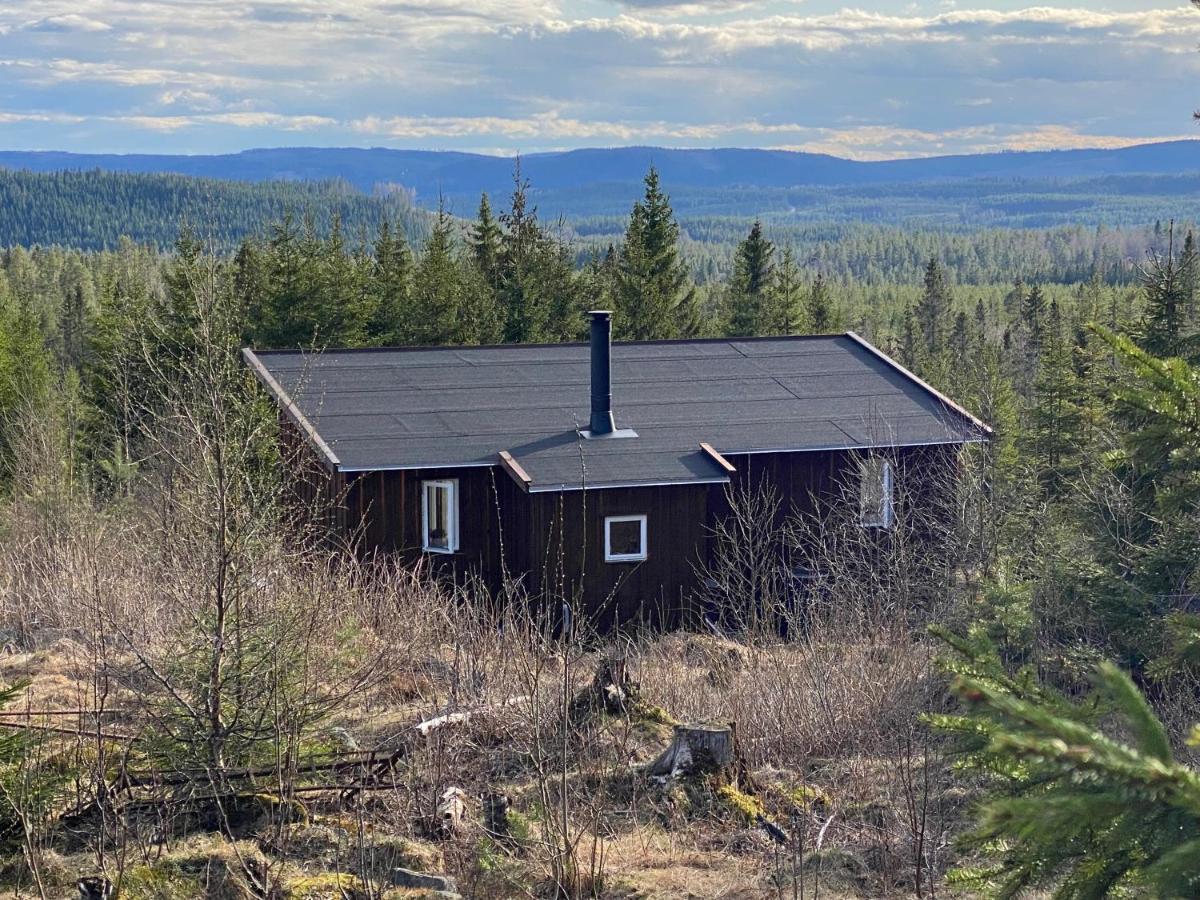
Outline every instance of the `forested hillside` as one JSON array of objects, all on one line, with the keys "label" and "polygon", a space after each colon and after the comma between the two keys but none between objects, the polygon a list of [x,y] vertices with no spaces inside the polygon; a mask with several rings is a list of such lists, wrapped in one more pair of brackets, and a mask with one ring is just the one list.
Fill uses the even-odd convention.
[{"label": "forested hillside", "polygon": [[[284,215],[214,255],[196,230],[184,228],[169,251],[126,240],[107,250],[10,247],[0,259],[0,607],[13,648],[0,670],[39,728],[0,745],[1,833],[15,884],[69,885],[73,866],[95,865],[132,897],[254,896],[400,898],[384,886],[400,867],[452,872],[470,896],[824,896],[1013,896],[1036,887],[1066,897],[1195,896],[1200,882],[1200,703],[1200,261],[1191,227],[1169,218],[1143,228],[956,234],[863,227],[787,232],[747,221],[721,257],[682,224],[653,168],[617,231],[591,243],[540,218],[524,185],[461,219],[438,213],[426,234],[385,218],[361,239],[350,224]],[[618,339],[859,331],[994,427],[991,443],[967,449],[945,513],[919,521],[935,540],[878,539],[834,508],[776,527],[769,492],[728,497],[737,525],[713,537],[732,603],[770,611],[770,624],[676,635],[560,633],[530,610],[571,608],[572,597],[526,595],[517,572],[498,597],[316,541],[282,477],[278,417],[238,358],[239,347],[360,346],[578,340],[591,308],[612,308]],[[681,721],[736,723],[737,762],[692,780],[653,776],[651,765]],[[777,575],[781,551],[800,556],[813,586],[802,604]],[[897,516],[924,516],[923,498],[897,493]]]},{"label": "forested hillside", "polygon": [[116,174],[97,170],[38,174],[0,169],[0,246],[63,246],[91,250],[115,248],[123,237],[167,249],[174,243],[182,223],[194,229],[219,249],[228,250],[247,237],[261,233],[267,225],[289,213],[310,217],[321,234],[328,234],[335,219],[350,236],[374,232],[382,221],[391,221],[413,240],[428,233],[428,214],[412,207],[402,191],[369,196],[340,181],[306,182],[275,181],[256,183],[165,175]]},{"label": "forested hillside", "polygon": [[[387,221],[413,246],[426,238],[436,215],[411,205],[403,191],[367,196],[341,182],[245,182],[197,179],[171,175],[124,175],[98,171],[39,174],[0,171],[0,246],[115,249],[123,238],[169,251],[183,225],[219,252],[234,252],[244,240],[261,240],[284,217],[310,224],[315,237],[329,238],[336,222],[342,244],[369,245],[382,222]],[[871,286],[918,283],[931,255],[943,260],[953,281],[978,285],[1016,280],[1073,283],[1096,276],[1109,283],[1128,283],[1137,279],[1137,266],[1149,246],[1161,241],[1165,219],[1151,215],[1163,206],[1140,206],[1124,227],[1074,224],[1051,228],[943,227],[938,216],[923,216],[907,227],[885,224],[896,216],[873,217],[849,206],[840,214],[823,199],[810,195],[804,213],[761,215],[766,234],[780,247],[789,247],[809,272]],[[701,210],[694,216],[679,215],[682,256],[699,283],[717,283],[730,277],[735,247],[744,235],[750,216],[711,215]],[[580,266],[621,241],[626,221],[624,214],[547,220],[534,184],[526,184],[521,201],[547,223],[544,230],[565,245]],[[478,198],[453,210],[457,230],[472,218]],[[632,186],[627,193],[611,190],[613,209],[631,204],[637,192]],[[512,177],[499,196],[506,197],[513,191]],[[672,195],[672,204],[678,216],[678,198]],[[752,195],[738,203],[755,203]]]},{"label": "forested hillside", "polygon": [[[529,199],[545,219],[578,233],[584,243],[616,238],[648,164],[654,163],[671,184],[673,206],[687,235],[704,244],[732,247],[749,219],[760,218],[780,243],[805,244],[822,231],[850,232],[863,227],[971,234],[987,229],[1140,228],[1157,221],[1200,219],[1200,142],[1178,142],[1122,150],[968,156],[946,159],[861,163],[813,155],[766,151],[680,151],[633,148],[532,155],[518,164],[530,183]],[[482,192],[501,197],[512,189],[512,159],[405,150],[255,150],[226,157],[118,157],[0,152],[0,245],[60,244],[90,249],[112,247],[120,235],[168,246],[181,220],[210,233],[224,250],[290,211],[310,210],[323,234],[336,214],[351,235],[386,218],[411,225],[410,237],[423,234],[419,213],[408,210],[405,200],[430,213],[442,207],[457,217],[470,217]]]}]

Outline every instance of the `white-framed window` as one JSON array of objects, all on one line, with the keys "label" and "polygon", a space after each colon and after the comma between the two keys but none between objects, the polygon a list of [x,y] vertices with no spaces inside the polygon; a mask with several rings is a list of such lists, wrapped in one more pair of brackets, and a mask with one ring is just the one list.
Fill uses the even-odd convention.
[{"label": "white-framed window", "polygon": [[425,551],[439,553],[455,553],[459,548],[458,480],[454,479],[441,480],[422,481],[422,544]]},{"label": "white-framed window", "polygon": [[604,519],[605,562],[626,562],[641,561],[647,559],[647,515],[634,515],[610,516]]},{"label": "white-framed window", "polygon": [[889,461],[876,457],[870,457],[863,460],[860,465],[860,505],[859,514],[860,524],[865,527],[890,528],[893,523],[893,468]]}]

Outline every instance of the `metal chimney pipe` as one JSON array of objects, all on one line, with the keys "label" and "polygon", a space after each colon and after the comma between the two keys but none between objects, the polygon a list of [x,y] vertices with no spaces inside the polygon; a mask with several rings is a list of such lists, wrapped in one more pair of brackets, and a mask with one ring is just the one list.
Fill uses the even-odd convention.
[{"label": "metal chimney pipe", "polygon": [[595,436],[611,434],[616,429],[612,411],[610,347],[611,349],[611,311],[595,310],[590,312],[591,402],[590,435]]}]

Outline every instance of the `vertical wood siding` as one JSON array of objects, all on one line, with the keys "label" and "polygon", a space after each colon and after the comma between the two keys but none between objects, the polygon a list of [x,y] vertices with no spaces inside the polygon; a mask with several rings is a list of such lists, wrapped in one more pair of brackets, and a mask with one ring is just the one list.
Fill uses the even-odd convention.
[{"label": "vertical wood siding", "polygon": [[[392,554],[459,581],[479,575],[491,591],[499,591],[506,572],[556,615],[563,599],[601,630],[628,623],[675,628],[695,614],[694,596],[699,588],[697,565],[708,561],[712,550],[711,524],[729,512],[724,485],[694,485],[605,489],[526,494],[500,466],[336,474],[326,471],[297,477],[296,494],[310,499],[322,492],[345,499],[328,524],[341,537],[354,540],[359,555]],[[824,503],[856,502],[857,453],[829,452],[733,455],[734,485],[774,484],[782,501],[782,515],[813,516]],[[460,549],[451,555],[421,552],[421,481],[432,479],[458,480]],[[957,446],[894,450],[897,474],[909,496],[945,503],[940,485],[951,481],[957,472]],[[613,564],[604,560],[604,518],[611,515],[647,515],[647,560]]]}]

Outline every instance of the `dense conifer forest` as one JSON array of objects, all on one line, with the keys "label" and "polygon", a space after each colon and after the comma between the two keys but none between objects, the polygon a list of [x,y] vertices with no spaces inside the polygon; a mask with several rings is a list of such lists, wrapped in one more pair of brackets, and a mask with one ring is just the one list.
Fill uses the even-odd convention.
[{"label": "dense conifer forest", "polygon": [[[286,753],[293,779],[349,695],[375,684],[363,707],[436,695],[436,710],[542,698],[513,733],[478,733],[451,763],[430,743],[424,773],[497,764],[508,741],[523,748],[503,763],[535,785],[504,831],[447,845],[445,861],[482,896],[508,897],[512,883],[553,884],[556,896],[598,896],[618,880],[594,849],[602,839],[618,854],[621,828],[604,818],[605,803],[641,815],[627,762],[658,739],[672,702],[692,716],[738,717],[749,764],[767,773],[711,794],[653,794],[650,829],[714,821],[743,835],[762,867],[764,883],[797,890],[834,878],[836,896],[935,895],[948,883],[1004,898],[1038,885],[1075,898],[1139,889],[1147,896],[1194,896],[1200,873],[1200,798],[1195,723],[1200,672],[1200,261],[1191,225],[1168,218],[1139,226],[957,231],[838,225],[775,228],[770,221],[680,221],[654,169],[620,227],[543,221],[519,176],[510,197],[483,197],[474,216],[425,215],[348,196],[335,185],[226,185],[134,176],[52,176],[65,205],[106,197],[129,214],[76,222],[57,245],[27,246],[24,238],[68,220],[53,204],[21,202],[33,176],[0,175],[6,248],[0,258],[0,467],[6,516],[0,535],[6,610],[25,632],[70,625],[79,647],[113,656],[89,672],[149,696],[144,758],[166,770],[264,765]],[[864,584],[846,574],[821,626],[790,642],[774,634],[633,639],[625,651],[641,670],[641,698],[596,721],[572,692],[590,679],[595,647],[556,644],[554,636],[476,623],[462,594],[445,595],[417,574],[316,564],[272,530],[279,493],[273,414],[236,358],[238,347],[350,347],[580,340],[588,308],[612,308],[618,339],[858,331],[991,425],[994,440],[965,454],[956,522],[933,563],[889,556]],[[9,850],[39,879],[50,807],[31,795],[3,813]],[[23,785],[65,794],[57,763],[38,768],[21,747],[0,746]],[[445,784],[429,775],[386,815],[407,823]],[[165,249],[157,196],[185,223]],[[287,858],[279,831],[259,872]],[[366,805],[343,828],[365,842]],[[368,660],[387,661],[380,683],[363,674]],[[90,778],[115,762],[85,758]],[[416,647],[442,657],[418,670]],[[162,589],[175,607],[147,600]]]}]

